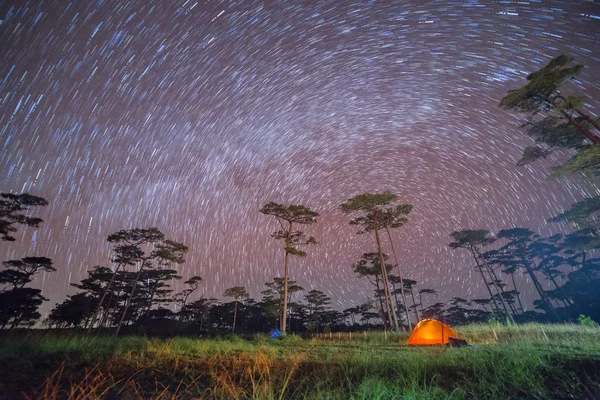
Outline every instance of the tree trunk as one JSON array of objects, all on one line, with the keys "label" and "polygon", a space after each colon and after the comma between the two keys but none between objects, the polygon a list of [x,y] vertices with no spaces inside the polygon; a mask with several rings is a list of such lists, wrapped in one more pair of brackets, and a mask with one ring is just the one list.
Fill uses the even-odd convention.
[{"label": "tree trunk", "polygon": [[378,249],[380,264],[384,287],[385,294],[388,306],[388,317],[390,320],[395,331],[399,331],[399,327],[391,296],[389,284],[387,277],[387,272],[381,246],[381,243],[378,231],[378,226],[375,226],[375,233],[376,241]]},{"label": "tree trunk", "polygon": [[[499,296],[505,312],[506,317],[508,317],[513,325],[515,322],[512,314],[509,310],[506,303],[506,299],[504,297],[504,291],[502,287],[497,283],[501,281],[496,275],[492,267],[483,259],[483,264],[488,270],[488,272],[493,280],[493,283]],[[476,257],[477,264],[479,259],[482,256],[478,249],[474,249],[477,253],[478,257]],[[491,294],[491,288],[490,291]]]},{"label": "tree trunk", "polygon": [[144,267],[144,261],[142,261],[140,268],[136,276],[136,278],[133,284],[133,288],[132,289],[125,305],[124,310],[122,314],[119,322],[115,331],[115,336],[118,336],[122,326],[124,320],[127,313],[137,286],[138,281],[142,271]]},{"label": "tree trunk", "polygon": [[[412,325],[410,320],[408,308],[404,288],[404,283],[398,259],[395,250],[389,229],[387,226],[385,228],[387,233],[390,244],[394,258],[398,271],[398,275],[400,279],[401,296],[403,301],[407,321],[409,329],[409,332],[412,331]],[[419,322],[419,318],[417,316],[417,323]]]},{"label": "tree trunk", "polygon": [[237,312],[237,308],[238,302],[236,298],[234,309],[234,315],[232,329],[232,333],[236,332],[235,331],[236,323]]},{"label": "tree trunk", "polygon": [[598,124],[598,122],[589,116],[579,109],[575,109],[575,111],[579,114],[580,118],[581,118],[587,121],[593,125],[596,129],[600,131],[600,124]]},{"label": "tree trunk", "polygon": [[22,321],[19,319],[15,318],[12,323],[10,327],[9,326],[9,330],[15,329],[20,323]]},{"label": "tree trunk", "polygon": [[417,320],[417,324],[419,320],[420,322],[420,318],[419,316],[415,299],[413,290],[412,287],[410,291],[412,299],[415,312],[415,313]]},{"label": "tree trunk", "polygon": [[[398,301],[397,290],[394,283],[392,283],[392,287],[394,298],[396,309],[397,314],[400,314],[400,306]],[[400,322],[400,315],[396,315]],[[409,323],[410,325],[410,322]]]},{"label": "tree trunk", "polygon": [[[108,306],[104,309],[102,309],[102,317],[98,325],[98,328],[103,328],[108,320],[108,318],[110,314],[111,309],[109,308],[112,301],[114,295],[112,291],[111,292],[109,296],[106,305]],[[89,330],[89,325],[88,328]]]},{"label": "tree trunk", "polygon": [[86,335],[89,335],[95,324],[99,313],[102,307],[102,305],[107,294],[109,289],[111,288],[119,269],[120,269],[122,265],[118,264],[109,282],[106,287],[98,305],[97,306],[96,310],[93,315],[92,320],[87,330]]},{"label": "tree trunk", "polygon": [[519,292],[517,289],[515,280],[514,276],[514,272],[513,272],[509,275],[511,275],[511,278],[518,302],[521,310],[521,314],[524,313],[524,308],[521,301]]},{"label": "tree trunk", "polygon": [[377,289],[376,294],[380,304],[380,312],[383,325],[386,327],[390,326],[391,323],[387,320],[384,307],[382,296],[382,291],[380,288],[379,284],[380,280],[376,275],[376,287]]},{"label": "tree trunk", "polygon": [[494,285],[499,296],[505,312],[505,314],[510,320],[512,324],[516,324],[515,323],[512,313],[509,310],[507,306],[506,300],[504,297],[504,291],[502,287],[497,283],[499,280],[495,274],[493,270],[489,264],[485,263],[490,274],[493,280]]},{"label": "tree trunk", "polygon": [[286,233],[285,241],[285,245],[284,270],[284,283],[283,306],[281,312],[280,329],[282,333],[286,333],[287,313],[288,297],[288,293],[289,261],[289,257],[288,248],[291,247],[292,243],[291,235],[292,231],[292,222],[288,222],[288,229]]},{"label": "tree trunk", "polygon": [[[510,316],[511,321],[514,323],[514,314],[518,313],[517,312],[516,309],[513,304],[509,303],[506,303],[504,297],[505,292],[503,287],[501,285],[495,284],[495,285],[500,292],[501,294],[501,298],[503,301],[503,305],[506,311],[506,306],[507,304],[510,309],[510,310],[513,315]],[[490,265],[486,263],[490,272],[490,273],[494,279],[494,282],[502,282],[498,277],[495,272],[491,265]]]},{"label": "tree trunk", "polygon": [[600,137],[597,136],[584,127],[565,110],[564,109],[563,114],[577,129],[580,133],[592,142],[592,144],[596,144],[600,142]]},{"label": "tree trunk", "polygon": [[149,321],[149,314],[151,309],[154,296],[155,292],[155,289],[153,288],[150,295],[149,304],[146,311],[146,321]]},{"label": "tree trunk", "polygon": [[531,278],[532,282],[542,301],[553,313],[557,322],[559,318],[554,307],[547,296],[535,274],[528,262],[525,258],[521,257],[524,266],[527,272]]},{"label": "tree trunk", "polygon": [[566,300],[566,296],[564,294],[562,289],[561,289],[552,275],[549,275],[550,279],[554,285],[558,293],[560,293],[561,297],[562,297],[560,300],[563,304],[566,307],[570,306],[569,305]]},{"label": "tree trunk", "polygon": [[496,314],[496,313],[499,308],[497,303],[492,293],[491,289],[483,272],[482,266],[480,264],[476,253],[474,248],[472,247],[471,246],[471,251],[474,258],[475,259],[477,268],[480,272],[482,278],[490,296],[491,301],[492,300],[494,307],[492,307],[492,313],[495,318]]},{"label": "tree trunk", "polygon": [[286,332],[286,325],[288,297],[288,260],[289,254],[286,249],[285,253],[284,266],[284,288],[283,303],[281,315],[280,328],[281,332],[284,333]]}]

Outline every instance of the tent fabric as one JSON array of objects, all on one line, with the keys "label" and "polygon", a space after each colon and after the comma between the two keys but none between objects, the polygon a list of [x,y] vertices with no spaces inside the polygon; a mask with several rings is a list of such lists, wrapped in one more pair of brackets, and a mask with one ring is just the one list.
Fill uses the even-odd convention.
[{"label": "tent fabric", "polygon": [[425,345],[448,344],[450,336],[457,338],[458,336],[449,326],[439,321],[432,319],[424,319],[417,324],[407,342],[408,345]]},{"label": "tent fabric", "polygon": [[269,337],[273,339],[277,338],[279,337],[283,335],[279,329],[272,329],[269,334]]}]

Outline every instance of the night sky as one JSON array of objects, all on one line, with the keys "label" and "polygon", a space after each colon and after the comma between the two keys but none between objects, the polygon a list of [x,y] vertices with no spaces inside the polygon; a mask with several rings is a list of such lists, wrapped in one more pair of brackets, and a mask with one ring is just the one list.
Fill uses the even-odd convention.
[{"label": "night sky", "polygon": [[[578,80],[567,83],[567,89],[588,96],[586,108],[593,117],[600,113],[600,7],[599,1],[442,1],[217,1],[171,0],[88,1],[0,0],[0,191],[26,192],[47,198],[51,204],[35,213],[45,220],[39,228],[19,229],[16,243],[0,242],[0,260],[36,255],[52,257],[58,270],[35,281],[50,299],[44,310],[77,291],[68,284],[81,280],[94,265],[109,265],[111,250],[105,238],[115,230],[154,226],[192,248],[180,270],[186,278],[199,273],[205,280],[198,295],[220,297],[225,288],[244,284],[255,298],[271,278],[282,273],[283,246],[269,236],[276,223],[257,211],[265,202],[303,203],[321,213],[319,223],[305,229],[320,241],[305,259],[293,258],[289,275],[305,288],[324,290],[339,308],[359,303],[373,293],[367,281],[357,279],[350,266],[363,252],[374,251],[373,237],[357,236],[337,207],[355,194],[391,190],[413,206],[409,224],[393,233],[405,275],[441,292],[438,299],[484,296],[485,290],[466,252],[448,249],[449,233],[463,228],[492,230],[522,226],[546,235],[566,229],[544,221],[583,197],[598,194],[595,184],[573,177],[548,182],[546,176],[565,154],[527,167],[515,167],[523,148],[532,142],[519,129],[521,117],[497,106],[506,90],[524,85],[526,75],[564,52],[586,66]],[[523,277],[521,289],[532,290]]]}]

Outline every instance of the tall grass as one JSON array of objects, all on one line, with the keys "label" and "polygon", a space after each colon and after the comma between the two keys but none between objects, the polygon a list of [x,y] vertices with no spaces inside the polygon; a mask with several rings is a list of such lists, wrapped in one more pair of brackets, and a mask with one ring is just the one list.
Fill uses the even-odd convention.
[{"label": "tall grass", "polygon": [[30,399],[77,399],[100,398],[140,399],[395,399],[519,399],[600,398],[600,330],[570,326],[530,325],[506,327],[493,326],[500,340],[487,345],[492,325],[457,327],[457,332],[481,338],[478,347],[456,348],[437,347],[423,348],[405,346],[400,336],[378,334],[371,337],[343,341],[305,340],[290,335],[282,340],[270,340],[260,336],[250,341],[237,338],[210,340],[183,338],[165,339],[94,337],[17,337],[0,339],[0,395],[16,395],[22,392]]}]

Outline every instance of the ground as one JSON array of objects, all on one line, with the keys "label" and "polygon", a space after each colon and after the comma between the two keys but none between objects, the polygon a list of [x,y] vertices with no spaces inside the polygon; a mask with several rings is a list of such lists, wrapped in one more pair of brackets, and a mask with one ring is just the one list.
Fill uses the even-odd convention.
[{"label": "ground", "polygon": [[141,337],[90,337],[33,332],[26,335],[4,336],[0,342],[0,397],[38,399],[257,399],[568,399],[600,399],[600,329],[568,325],[471,325],[455,329],[474,346],[457,348],[405,346],[407,334],[385,334],[381,332],[326,335],[320,338],[304,339],[290,334],[280,341],[259,334],[247,340],[236,336],[217,339],[188,338],[152,339]]}]

